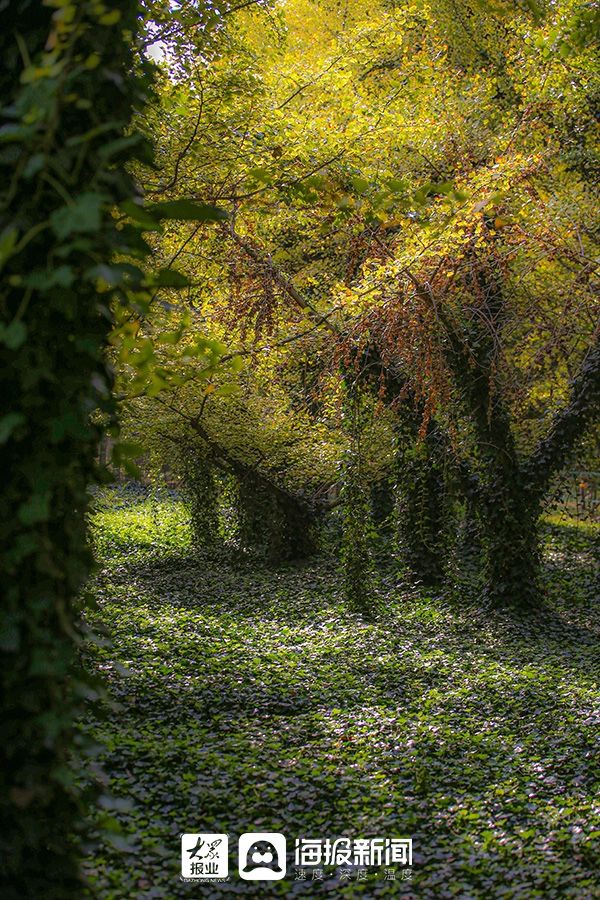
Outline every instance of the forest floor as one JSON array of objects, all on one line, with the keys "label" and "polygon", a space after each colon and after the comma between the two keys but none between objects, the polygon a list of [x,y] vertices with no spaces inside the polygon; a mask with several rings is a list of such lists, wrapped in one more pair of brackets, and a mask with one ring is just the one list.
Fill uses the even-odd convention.
[{"label": "forest floor", "polygon": [[[127,502],[115,495],[95,512],[93,526],[100,568],[92,588],[99,604],[89,623],[108,632],[112,645],[101,642],[90,650],[88,664],[109,683],[104,716],[91,714],[82,728],[102,745],[97,761],[106,773],[102,812],[93,815],[104,830],[97,846],[90,848],[86,866],[97,898],[208,898],[236,894],[267,897],[321,894],[368,897],[461,898],[600,898],[600,697],[600,606],[599,575],[592,549],[599,528],[556,519],[546,525],[546,575],[552,612],[527,623],[486,616],[467,604],[423,595],[384,576],[385,613],[369,624],[343,607],[336,561],[325,557],[300,565],[271,568],[225,555],[211,559],[191,551],[186,513],[176,500]],[[326,866],[315,880],[312,867],[294,867],[293,850],[295,838],[338,838],[412,837],[414,850],[412,876],[397,865],[394,878],[382,868],[344,873]],[[225,832],[230,834],[230,880],[227,884],[183,883],[180,879],[180,832]],[[288,873],[284,881],[244,882],[237,875],[237,835],[251,831],[283,832],[288,842]]]}]

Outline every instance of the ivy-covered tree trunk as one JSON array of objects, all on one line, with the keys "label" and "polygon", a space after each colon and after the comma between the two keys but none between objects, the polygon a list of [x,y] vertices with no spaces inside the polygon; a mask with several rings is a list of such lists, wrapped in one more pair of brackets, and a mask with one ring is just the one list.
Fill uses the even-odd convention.
[{"label": "ivy-covered tree trunk", "polygon": [[257,550],[273,563],[289,560],[305,559],[315,553],[314,528],[314,514],[305,507],[295,496],[280,489],[263,477],[258,472],[248,469],[238,472],[238,512],[240,541],[244,547]]},{"label": "ivy-covered tree trunk", "polygon": [[473,294],[482,314],[461,331],[450,321],[444,322],[448,339],[446,354],[455,382],[473,427],[476,449],[477,474],[470,472],[462,477],[468,482],[468,502],[477,512],[481,527],[485,564],[485,598],[491,607],[527,609],[540,603],[539,582],[540,568],[539,521],[543,500],[553,479],[567,462],[588,427],[600,415],[600,334],[570,385],[568,402],[556,415],[547,434],[528,459],[519,456],[498,370],[498,341],[505,313],[500,276],[492,258],[486,261],[474,259]]},{"label": "ivy-covered tree trunk", "polygon": [[480,458],[484,464],[479,493],[479,520],[481,525],[484,556],[485,598],[491,607],[516,607],[524,609],[535,606],[539,601],[539,569],[540,563],[538,526],[539,508],[523,475],[508,416],[500,397],[491,397],[493,389],[490,379],[480,377],[472,380],[470,393],[478,429]]},{"label": "ivy-covered tree trunk", "polygon": [[418,428],[413,428],[413,446],[399,448],[397,463],[398,527],[397,539],[401,557],[413,576],[430,588],[439,586],[445,577],[450,535],[453,518],[448,498],[448,480],[443,457],[443,438],[435,421],[430,421],[424,439],[419,439],[416,434]]},{"label": "ivy-covered tree trunk", "polygon": [[375,526],[382,531],[390,533],[392,527],[392,523],[395,506],[395,495],[392,476],[380,478],[371,485],[370,494],[371,506],[373,521]]},{"label": "ivy-covered tree trunk", "polygon": [[[496,343],[486,327],[476,324],[461,337],[451,330],[452,344],[448,354],[456,383],[474,428],[479,476],[471,480],[467,500],[472,515],[476,511],[481,533],[484,562],[484,592],[487,605],[494,607],[532,607],[538,602],[539,568],[537,521],[539,515],[523,477],[508,413],[503,402],[501,389],[495,380]],[[501,289],[495,282],[491,285],[480,272],[479,297],[484,308],[485,320],[499,325],[502,311]]]},{"label": "ivy-covered tree trunk", "polygon": [[194,446],[183,449],[184,460],[183,465],[183,492],[190,514],[193,545],[198,548],[215,548],[220,541],[219,490],[216,471],[207,455]]},{"label": "ivy-covered tree trunk", "polygon": [[112,210],[135,192],[121,165],[143,143],[134,133],[124,137],[143,86],[132,76],[132,44],[138,25],[138,4],[132,0],[43,4],[37,0],[2,4],[1,54],[0,235],[0,375],[5,407],[0,419],[2,584],[3,590],[0,631],[3,734],[0,746],[0,895],[5,898],[80,898],[82,889],[75,845],[83,808],[70,761],[76,746],[74,723],[87,694],[84,677],[73,678],[79,644],[77,595],[90,570],[91,556],[85,537],[87,487],[100,477],[94,459],[101,429],[90,420],[95,408],[111,416],[111,375],[103,356],[111,323],[109,309],[114,296],[125,297],[122,277],[110,264],[114,253],[127,253],[134,236],[117,231]]},{"label": "ivy-covered tree trunk", "polygon": [[349,369],[344,374],[345,398],[344,415],[349,443],[341,468],[341,490],[340,494],[342,515],[341,570],[345,600],[350,608],[368,617],[377,612],[376,576],[373,546],[376,533],[373,518],[369,485],[363,465],[362,437],[364,425],[364,409],[362,399],[361,378]]},{"label": "ivy-covered tree trunk", "polygon": [[396,533],[396,544],[403,563],[415,578],[429,586],[438,586],[444,578],[453,519],[448,499],[448,482],[444,457],[447,440],[435,419],[430,419],[423,439],[420,434],[425,412],[423,402],[415,397],[413,392],[407,389],[407,381],[398,371],[384,363],[376,343],[371,343],[362,353],[357,381],[379,397],[383,386],[383,396],[387,404],[396,406],[395,441],[395,466],[389,483],[378,483],[371,488],[374,525],[393,523]]},{"label": "ivy-covered tree trunk", "polygon": [[376,612],[377,604],[375,592],[375,571],[372,549],[374,527],[372,522],[368,491],[361,472],[359,452],[353,446],[348,452],[342,474],[342,487],[341,491],[343,532],[342,536],[341,555],[344,596],[350,608],[366,616],[371,616]]},{"label": "ivy-covered tree trunk", "polygon": [[472,577],[476,572],[477,576],[481,570],[482,550],[482,528],[480,520],[478,499],[475,494],[477,488],[469,468],[462,460],[458,460],[455,468],[457,497],[462,501],[458,506],[462,505],[462,515],[457,516],[457,556],[460,568],[466,567]]},{"label": "ivy-covered tree trunk", "polygon": [[287,537],[287,558],[293,560],[301,560],[309,558],[317,551],[317,516],[314,510],[299,502],[295,497],[288,495],[281,495],[278,500],[279,509],[284,523],[284,530]]},{"label": "ivy-covered tree trunk", "polygon": [[189,423],[206,448],[212,462],[226,472],[234,475],[237,483],[236,500],[239,536],[244,547],[257,549],[272,562],[306,558],[314,553],[316,548],[315,537],[316,513],[312,506],[298,494],[293,493],[261,471],[245,462],[235,453],[223,447],[211,438],[198,419],[190,419]]},{"label": "ivy-covered tree trunk", "polygon": [[538,524],[539,510],[530,500],[523,490],[521,480],[498,479],[494,489],[488,492],[483,503],[480,517],[485,558],[484,572],[485,598],[490,606],[499,608],[516,607],[524,609],[536,606],[539,599],[540,558]]}]

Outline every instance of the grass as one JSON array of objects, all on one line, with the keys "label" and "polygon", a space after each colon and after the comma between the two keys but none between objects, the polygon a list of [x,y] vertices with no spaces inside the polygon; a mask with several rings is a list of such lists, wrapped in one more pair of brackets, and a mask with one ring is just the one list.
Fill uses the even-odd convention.
[{"label": "grass", "polygon": [[[99,742],[106,794],[94,821],[114,830],[112,841],[101,835],[85,866],[100,899],[218,897],[236,893],[267,897],[332,893],[345,896],[439,898],[600,898],[600,812],[598,735],[600,722],[598,573],[590,550],[598,531],[552,520],[547,526],[548,586],[555,614],[526,624],[481,616],[474,609],[401,589],[386,575],[386,613],[380,620],[366,624],[342,606],[335,563],[329,559],[271,569],[225,558],[210,560],[191,553],[185,511],[176,501],[116,503],[97,510],[93,528],[101,566],[93,588],[99,604],[90,624],[105,627],[113,643],[90,648],[89,664],[109,682],[104,718],[94,713],[82,727]],[[413,837],[415,851],[412,880],[384,881],[381,870],[373,870],[366,881],[338,881],[334,869],[325,869],[323,881],[294,881],[294,866],[285,881],[255,884],[238,880],[235,861],[236,835],[259,830],[284,832],[291,847],[295,837]],[[193,885],[179,882],[179,832],[204,831],[231,833],[230,883]]]}]

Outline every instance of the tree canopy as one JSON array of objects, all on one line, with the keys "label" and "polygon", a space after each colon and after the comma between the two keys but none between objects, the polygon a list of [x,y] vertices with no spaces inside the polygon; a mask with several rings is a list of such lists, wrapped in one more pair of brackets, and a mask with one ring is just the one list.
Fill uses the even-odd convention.
[{"label": "tree canopy", "polygon": [[[346,397],[360,391],[363,478],[386,478],[396,453],[413,454],[431,428],[444,434],[444,464],[453,469],[464,499],[475,504],[489,544],[501,521],[531,560],[490,569],[489,585],[504,583],[506,600],[535,556],[535,518],[556,476],[576,451],[596,413],[598,401],[597,150],[594,110],[599,88],[593,9],[575,1],[538,6],[508,2],[320,3],[291,0],[282,5],[254,4],[224,19],[200,51],[196,32],[185,24],[153,48],[162,59],[157,104],[147,113],[146,126],[156,142],[158,170],[139,169],[139,178],[151,202],[199,201],[215,204],[224,216],[218,224],[172,223],[154,238],[154,250],[165,269],[175,265],[190,281],[183,294],[159,288],[147,313],[135,326],[147,342],[169,343],[168,321],[177,321],[183,346],[191,346],[199,330],[222,341],[234,370],[199,384],[188,367],[183,382],[165,386],[160,367],[153,373],[155,397],[128,405],[132,431],[158,432],[156,446],[164,448],[164,428],[201,431],[231,459],[246,457],[273,482],[318,501],[337,483],[353,439]],[[398,423],[409,416],[412,432],[398,443]],[[507,555],[490,543],[488,556]]]}]

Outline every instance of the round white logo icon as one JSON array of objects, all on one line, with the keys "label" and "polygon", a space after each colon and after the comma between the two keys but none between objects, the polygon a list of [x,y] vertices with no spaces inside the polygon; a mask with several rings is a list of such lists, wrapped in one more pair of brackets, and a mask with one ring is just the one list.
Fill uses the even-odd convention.
[{"label": "round white logo icon", "polygon": [[240,836],[238,845],[239,871],[241,878],[245,880],[280,880],[286,875],[286,840],[284,834],[272,832],[261,832],[259,833],[246,833]]}]

